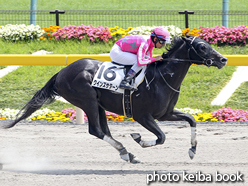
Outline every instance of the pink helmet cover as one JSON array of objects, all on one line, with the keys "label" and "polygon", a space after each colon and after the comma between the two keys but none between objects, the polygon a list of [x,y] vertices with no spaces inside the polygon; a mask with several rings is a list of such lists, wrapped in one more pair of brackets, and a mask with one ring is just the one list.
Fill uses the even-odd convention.
[{"label": "pink helmet cover", "polygon": [[167,41],[165,42],[169,44],[171,43],[170,37],[170,33],[165,29],[161,27],[158,27],[156,28],[152,31],[151,36],[155,36],[163,39]]}]

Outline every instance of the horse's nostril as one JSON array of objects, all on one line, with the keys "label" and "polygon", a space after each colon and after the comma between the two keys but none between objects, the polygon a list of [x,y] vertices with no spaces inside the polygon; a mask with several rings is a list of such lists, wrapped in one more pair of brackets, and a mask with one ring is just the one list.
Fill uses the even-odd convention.
[{"label": "horse's nostril", "polygon": [[227,58],[225,56],[223,59],[222,57],[220,61],[223,62],[221,63],[227,62]]}]

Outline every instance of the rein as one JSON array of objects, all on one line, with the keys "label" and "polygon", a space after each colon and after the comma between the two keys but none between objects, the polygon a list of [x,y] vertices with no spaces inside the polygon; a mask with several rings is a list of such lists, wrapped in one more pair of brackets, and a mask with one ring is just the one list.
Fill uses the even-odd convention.
[{"label": "rein", "polygon": [[165,79],[162,74],[160,70],[158,70],[162,78],[169,88],[178,93],[180,93],[180,89],[178,90],[175,89],[169,85],[169,84]]},{"label": "rein", "polygon": [[[148,83],[147,79],[145,75],[145,80],[147,85],[146,86],[147,89],[150,90],[150,84],[154,81],[155,77],[155,73],[157,65],[157,64],[156,62],[154,69],[154,74],[153,72],[154,75],[151,81],[149,82]],[[180,90],[177,90],[175,89],[171,86],[169,84],[163,76],[160,70],[158,68],[158,71],[160,75],[168,87],[172,89],[174,91],[178,93],[180,93]]]}]

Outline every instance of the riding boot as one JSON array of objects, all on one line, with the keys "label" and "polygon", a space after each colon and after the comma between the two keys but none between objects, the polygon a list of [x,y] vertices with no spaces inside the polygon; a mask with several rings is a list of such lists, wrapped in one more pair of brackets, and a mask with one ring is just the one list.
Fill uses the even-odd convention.
[{"label": "riding boot", "polygon": [[137,87],[136,89],[135,87],[130,85],[130,83],[133,78],[136,74],[136,72],[131,69],[130,69],[128,73],[126,74],[124,78],[121,82],[119,86],[119,88],[126,89],[134,91],[137,91]]}]

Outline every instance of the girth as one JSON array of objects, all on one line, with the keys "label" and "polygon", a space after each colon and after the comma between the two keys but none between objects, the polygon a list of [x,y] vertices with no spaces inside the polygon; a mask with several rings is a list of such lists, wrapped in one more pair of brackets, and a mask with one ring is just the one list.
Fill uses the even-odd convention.
[{"label": "girth", "polygon": [[132,118],[132,107],[131,102],[132,104],[131,95],[131,91],[127,89],[124,90],[123,99],[123,108],[124,116],[129,117],[127,118]]}]

